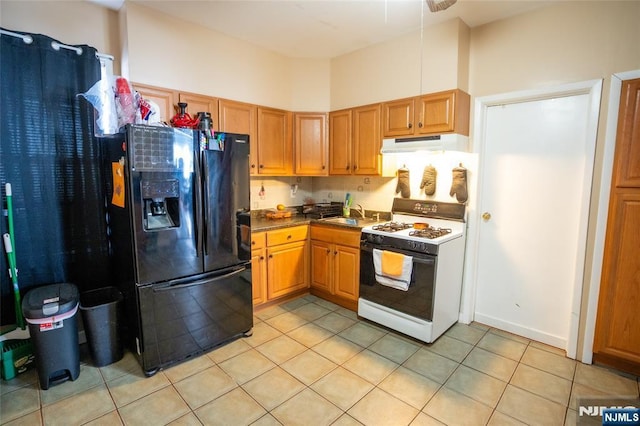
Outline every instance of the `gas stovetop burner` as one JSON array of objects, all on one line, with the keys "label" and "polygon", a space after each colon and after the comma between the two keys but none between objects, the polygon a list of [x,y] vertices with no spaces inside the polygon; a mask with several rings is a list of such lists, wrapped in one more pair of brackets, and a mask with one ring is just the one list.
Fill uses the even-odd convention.
[{"label": "gas stovetop burner", "polygon": [[385,232],[395,232],[410,228],[412,228],[412,224],[407,223],[395,222],[389,222],[381,224],[372,226],[372,229]]},{"label": "gas stovetop burner", "polygon": [[425,229],[415,230],[409,232],[409,236],[422,237],[422,238],[433,239],[443,236],[452,232],[452,230],[448,228],[437,228],[429,227]]}]

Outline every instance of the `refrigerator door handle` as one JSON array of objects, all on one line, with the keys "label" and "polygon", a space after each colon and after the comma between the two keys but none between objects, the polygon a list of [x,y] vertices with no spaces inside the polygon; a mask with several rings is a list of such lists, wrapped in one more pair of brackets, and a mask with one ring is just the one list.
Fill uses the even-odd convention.
[{"label": "refrigerator door handle", "polygon": [[207,218],[207,220],[203,220],[203,236],[202,240],[203,252],[205,256],[208,255],[208,250],[207,243],[209,232],[207,228],[208,219],[210,214],[209,196],[208,195],[210,192],[209,169],[207,158],[204,156],[207,155],[203,152],[203,158],[202,162],[203,168],[203,178],[202,182],[203,188],[203,207],[204,211],[203,216]]},{"label": "refrigerator door handle", "polygon": [[202,195],[201,174],[202,174],[201,167],[201,162],[200,151],[195,151],[195,164],[196,182],[194,194],[196,210],[195,215],[195,222],[196,230],[195,234],[196,244],[196,254],[199,258],[202,252],[203,230],[203,216],[202,203],[201,201],[203,197]]},{"label": "refrigerator door handle", "polygon": [[242,266],[242,267],[220,276],[212,278],[206,278],[195,281],[177,280],[168,284],[164,286],[153,287],[153,292],[155,293],[174,290],[184,288],[201,285],[206,283],[210,283],[218,281],[227,279],[238,275],[247,270],[246,266]]}]

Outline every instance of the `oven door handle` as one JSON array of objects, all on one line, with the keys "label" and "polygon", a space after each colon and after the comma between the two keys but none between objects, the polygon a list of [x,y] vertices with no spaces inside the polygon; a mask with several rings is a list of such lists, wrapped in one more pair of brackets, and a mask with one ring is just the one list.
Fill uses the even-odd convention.
[{"label": "oven door handle", "polygon": [[435,265],[437,257],[429,254],[411,252],[403,250],[398,249],[388,245],[380,245],[372,246],[367,243],[363,242],[361,245],[361,250],[366,252],[373,253],[373,249],[384,250],[402,254],[408,256],[412,257],[414,262],[417,262],[429,265]]}]

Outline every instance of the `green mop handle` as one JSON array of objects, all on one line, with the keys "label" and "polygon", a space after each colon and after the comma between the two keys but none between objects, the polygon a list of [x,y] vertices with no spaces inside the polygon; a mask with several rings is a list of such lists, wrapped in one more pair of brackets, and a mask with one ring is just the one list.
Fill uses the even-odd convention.
[{"label": "green mop handle", "polygon": [[[12,188],[10,183],[6,183],[5,187],[7,202],[9,239],[6,233],[3,237],[10,268],[10,274],[12,281],[14,292],[14,306],[16,318],[16,322],[20,328],[24,329],[25,327],[21,306],[21,300],[18,282],[16,260],[14,249],[15,245],[12,197]],[[7,250],[7,241],[9,245]]]},{"label": "green mop handle", "polygon": [[25,325],[23,320],[21,307],[20,304],[20,295],[18,283],[15,255],[12,248],[10,235],[6,232],[3,236],[4,245],[8,260],[9,264],[9,274],[11,278],[13,286],[14,294],[14,298],[16,321],[17,325],[24,330]]},{"label": "green mop handle", "polygon": [[[14,229],[12,201],[12,188],[10,183],[6,183],[5,188],[7,201],[8,219],[8,232],[10,236],[11,242],[11,247],[15,247]],[[14,259],[15,262],[15,256]]]}]

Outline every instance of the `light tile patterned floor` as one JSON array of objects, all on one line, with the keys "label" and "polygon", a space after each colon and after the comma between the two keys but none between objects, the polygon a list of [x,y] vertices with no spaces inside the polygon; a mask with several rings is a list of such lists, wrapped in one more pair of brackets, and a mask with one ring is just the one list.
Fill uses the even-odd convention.
[{"label": "light tile patterned floor", "polygon": [[600,367],[581,364],[564,357],[562,351],[479,324],[455,325],[433,344],[427,345],[357,318],[355,313],[312,296],[306,296],[256,313],[253,337],[237,340],[214,351],[146,378],[131,352],[117,363],[98,369],[83,361],[79,379],[41,391],[33,370],[0,385],[1,399],[0,423],[11,425],[164,425],[377,425],[516,425],[520,424],[571,425],[576,423],[576,398],[582,396],[639,396],[640,386],[638,379]]}]

